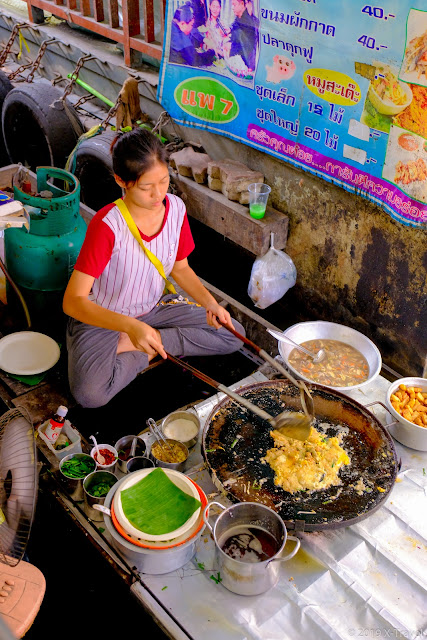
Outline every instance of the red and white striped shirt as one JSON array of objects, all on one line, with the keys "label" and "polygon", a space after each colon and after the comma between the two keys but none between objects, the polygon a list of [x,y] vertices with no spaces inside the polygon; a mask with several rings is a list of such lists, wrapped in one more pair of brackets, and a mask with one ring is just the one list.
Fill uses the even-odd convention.
[{"label": "red and white striped shirt", "polygon": [[[164,289],[164,280],[146,255],[128,227],[117,206],[111,204],[100,210],[94,217],[88,227],[85,240],[74,269],[96,278],[88,298],[103,307],[127,316],[135,317],[148,313],[157,303],[161,297]],[[162,227],[155,236],[148,237],[141,233],[141,237],[145,246],[158,258],[163,265],[166,276],[170,274],[176,261],[186,258],[195,247],[188,222],[185,206],[181,198],[167,193],[165,205],[165,213]]]}]

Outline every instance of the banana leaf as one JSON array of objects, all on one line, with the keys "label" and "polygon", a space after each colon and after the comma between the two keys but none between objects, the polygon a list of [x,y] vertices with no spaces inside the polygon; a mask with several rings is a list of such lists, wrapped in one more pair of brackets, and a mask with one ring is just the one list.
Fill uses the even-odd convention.
[{"label": "banana leaf", "polygon": [[161,468],[157,468],[129,488],[120,492],[120,498],[124,514],[131,524],[141,532],[153,535],[160,535],[168,533],[177,529],[185,523],[201,505],[200,501],[187,494],[174,484]]}]

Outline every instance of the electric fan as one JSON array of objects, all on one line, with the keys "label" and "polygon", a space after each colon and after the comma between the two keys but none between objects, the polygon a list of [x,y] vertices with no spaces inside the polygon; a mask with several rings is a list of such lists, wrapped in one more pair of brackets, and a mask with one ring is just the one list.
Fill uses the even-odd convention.
[{"label": "electric fan", "polygon": [[42,573],[34,566],[23,560],[33,521],[38,487],[38,474],[35,439],[32,424],[23,414],[20,409],[11,409],[0,417],[0,563],[0,614],[16,637],[21,638],[30,627],[40,607],[45,591],[45,579]]}]

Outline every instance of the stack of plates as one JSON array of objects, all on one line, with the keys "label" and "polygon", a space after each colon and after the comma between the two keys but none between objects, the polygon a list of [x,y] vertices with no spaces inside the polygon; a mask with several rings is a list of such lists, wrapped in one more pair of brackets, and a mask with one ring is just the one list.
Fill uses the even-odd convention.
[{"label": "stack of plates", "polygon": [[111,503],[110,509],[112,522],[117,532],[124,538],[136,546],[148,549],[169,549],[180,546],[195,537],[200,531],[204,525],[203,514],[208,502],[203,490],[193,481],[182,473],[174,470],[166,469],[161,469],[177,487],[189,495],[200,501],[201,505],[183,525],[173,531],[159,535],[150,534],[140,531],[133,526],[126,517],[122,505],[121,494],[123,490],[127,489],[155,470],[150,468],[132,473],[118,488]]}]

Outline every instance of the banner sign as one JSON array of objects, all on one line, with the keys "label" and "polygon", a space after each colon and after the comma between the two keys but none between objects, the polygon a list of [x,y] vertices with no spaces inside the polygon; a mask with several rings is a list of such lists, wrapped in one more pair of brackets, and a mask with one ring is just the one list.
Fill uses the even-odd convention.
[{"label": "banner sign", "polygon": [[425,228],[427,224],[427,6],[425,0],[373,0],[378,4],[368,4],[361,0],[184,0],[168,0],[164,51],[157,98],[174,120],[184,125],[202,128],[234,139],[277,157],[382,205],[394,218],[405,224]]}]

